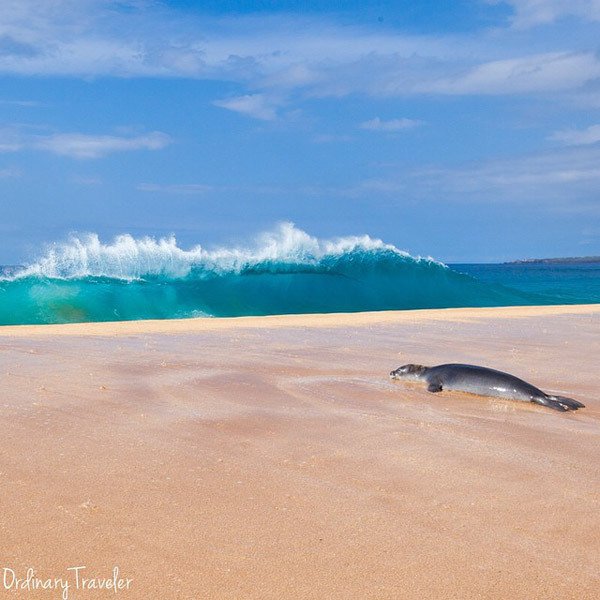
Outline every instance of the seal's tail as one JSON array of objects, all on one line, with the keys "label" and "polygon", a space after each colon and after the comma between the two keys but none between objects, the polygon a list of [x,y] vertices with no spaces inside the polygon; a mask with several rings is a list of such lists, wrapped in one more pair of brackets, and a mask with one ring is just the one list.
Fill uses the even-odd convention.
[{"label": "seal's tail", "polygon": [[576,400],[567,397],[559,396],[552,396],[554,395],[548,397],[560,403],[566,404],[571,410],[575,410],[581,408],[585,408],[584,404]]},{"label": "seal's tail", "polygon": [[538,403],[547,406],[556,410],[563,411],[576,410],[580,408],[584,408],[586,406],[584,404],[576,400],[569,398],[561,396],[550,395],[546,395],[546,397],[539,399]]}]

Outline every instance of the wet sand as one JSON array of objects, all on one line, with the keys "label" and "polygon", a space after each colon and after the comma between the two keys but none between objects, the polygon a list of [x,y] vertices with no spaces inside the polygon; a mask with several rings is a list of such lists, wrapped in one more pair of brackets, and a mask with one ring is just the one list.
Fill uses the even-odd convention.
[{"label": "wet sand", "polygon": [[[0,328],[0,567],[23,577],[31,566],[39,578],[70,577],[69,598],[182,599],[596,599],[600,588],[600,305],[402,312]],[[539,406],[454,393],[429,394],[420,386],[388,381],[388,371],[404,363],[471,362],[509,371],[546,390],[581,400],[587,407],[574,413],[559,413]],[[75,590],[72,567],[85,565],[84,577],[111,577],[115,565],[131,587],[119,591]],[[9,592],[0,578],[0,597],[60,598],[60,592],[48,590]]]}]

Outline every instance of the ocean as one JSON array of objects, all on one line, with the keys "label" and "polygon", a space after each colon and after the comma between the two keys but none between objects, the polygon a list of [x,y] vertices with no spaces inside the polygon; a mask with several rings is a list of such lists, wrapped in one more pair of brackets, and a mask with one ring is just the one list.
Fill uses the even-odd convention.
[{"label": "ocean", "polygon": [[431,258],[415,257],[391,245],[365,235],[331,240],[317,239],[289,224],[282,224],[273,231],[262,235],[250,247],[226,247],[208,250],[200,246],[187,250],[179,248],[174,238],[156,240],[122,235],[105,244],[92,234],[55,244],[29,265],[0,268],[0,325],[201,317],[219,317],[304,313],[343,312],[431,308],[600,303],[600,263],[570,264],[444,264]]}]

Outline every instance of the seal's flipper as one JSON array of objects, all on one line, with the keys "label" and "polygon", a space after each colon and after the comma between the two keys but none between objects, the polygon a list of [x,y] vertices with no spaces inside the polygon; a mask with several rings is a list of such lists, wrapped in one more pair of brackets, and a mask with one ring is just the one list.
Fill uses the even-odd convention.
[{"label": "seal's flipper", "polygon": [[538,404],[563,412],[570,410],[576,410],[576,408],[571,408],[564,403],[554,399],[550,396],[540,397],[534,397],[531,401]]},{"label": "seal's flipper", "polygon": [[431,382],[428,384],[427,391],[430,392],[434,393],[442,391],[442,384],[438,381],[434,382]]},{"label": "seal's flipper", "polygon": [[584,404],[576,400],[567,397],[551,395],[546,395],[549,399],[560,403],[565,405],[571,410],[576,410],[580,408],[585,408]]}]

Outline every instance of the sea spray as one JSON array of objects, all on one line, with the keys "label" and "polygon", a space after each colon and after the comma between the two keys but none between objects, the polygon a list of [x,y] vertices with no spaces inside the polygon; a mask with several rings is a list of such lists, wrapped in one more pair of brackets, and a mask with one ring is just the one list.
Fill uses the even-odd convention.
[{"label": "sea spray", "polygon": [[118,236],[110,243],[102,243],[96,234],[70,238],[67,242],[52,245],[38,261],[0,278],[0,324],[54,323],[210,316],[216,317],[229,316],[356,311],[545,303],[542,299],[497,285],[483,284],[432,259],[415,257],[368,235],[322,241],[285,222],[272,231],[261,235],[251,247],[225,247],[209,250],[199,246],[186,250],[179,247],[174,237],[157,240],[149,237],[137,239],[129,235]]},{"label": "sea spray", "polygon": [[386,252],[418,262],[424,260],[433,263],[433,259],[412,258],[409,254],[379,240],[366,236],[340,238],[336,240],[320,240],[310,236],[290,223],[282,223],[274,231],[261,234],[253,246],[246,248],[221,248],[206,250],[198,245],[187,251],[178,247],[175,237],[156,239],[149,237],[137,239],[128,234],[115,237],[112,243],[103,244],[96,234],[88,234],[82,237],[72,236],[67,242],[53,244],[39,260],[14,274],[14,279],[32,276],[54,279],[75,279],[87,277],[101,277],[128,280],[157,276],[174,279],[182,279],[194,272],[198,275],[241,273],[248,270],[271,270],[276,273],[287,268],[319,268],[319,264],[354,253],[371,254]]}]

